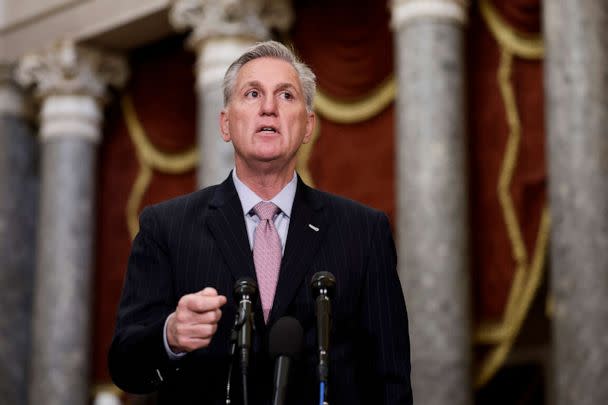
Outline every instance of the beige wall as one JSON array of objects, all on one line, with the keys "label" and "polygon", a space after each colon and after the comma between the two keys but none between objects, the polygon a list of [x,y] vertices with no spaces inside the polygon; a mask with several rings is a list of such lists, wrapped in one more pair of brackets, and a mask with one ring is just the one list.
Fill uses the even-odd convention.
[{"label": "beige wall", "polygon": [[0,31],[4,31],[14,26],[25,22],[32,19],[37,19],[46,14],[52,13],[58,9],[73,6],[77,3],[86,3],[87,0],[4,0],[0,2],[1,6],[0,11]]},{"label": "beige wall", "polygon": [[171,0],[0,0],[0,62],[13,62],[25,53],[38,50],[62,39],[69,38],[78,41],[92,41],[111,48],[128,48],[167,34],[170,30],[166,15]]}]

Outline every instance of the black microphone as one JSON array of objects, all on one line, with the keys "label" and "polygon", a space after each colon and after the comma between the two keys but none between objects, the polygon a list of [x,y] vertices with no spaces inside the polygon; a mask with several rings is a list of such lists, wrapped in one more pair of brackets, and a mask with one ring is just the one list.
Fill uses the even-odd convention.
[{"label": "black microphone", "polygon": [[275,363],[274,385],[272,405],[281,405],[285,404],[285,400],[290,366],[292,361],[296,359],[302,348],[303,334],[303,329],[299,322],[295,318],[286,316],[279,319],[273,326],[269,335],[269,352],[272,358],[276,358]]},{"label": "black microphone", "polygon": [[253,303],[257,290],[257,285],[253,279],[246,277],[238,279],[234,286],[233,294],[235,299],[238,303],[238,310],[234,329],[237,333],[237,346],[239,350],[239,355],[241,368],[241,372],[243,377],[243,385],[244,403],[247,404],[247,374],[251,344],[253,321]]},{"label": "black microphone", "polygon": [[336,279],[332,273],[326,271],[322,271],[314,274],[311,281],[311,290],[316,302],[315,310],[317,319],[317,334],[319,357],[318,371],[320,383],[327,383],[329,366],[329,360],[328,356],[330,344],[331,318],[331,298],[333,297],[336,283]]}]

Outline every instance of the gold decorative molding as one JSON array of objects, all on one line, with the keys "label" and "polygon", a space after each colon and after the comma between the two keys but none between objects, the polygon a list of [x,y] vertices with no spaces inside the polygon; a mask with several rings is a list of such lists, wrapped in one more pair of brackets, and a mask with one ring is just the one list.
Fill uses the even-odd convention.
[{"label": "gold decorative molding", "polygon": [[[512,62],[512,56],[509,51],[503,48],[501,52],[500,64],[498,70],[498,78],[500,91],[505,108],[507,122],[509,130],[505,152],[499,175],[497,190],[498,198],[502,209],[507,231],[511,246],[516,267],[516,271],[511,291],[519,291],[528,261],[526,248],[516,211],[513,204],[510,187],[517,164],[521,141],[521,126],[514,89],[511,82]],[[514,303],[511,299],[507,301],[506,317],[512,312]]]},{"label": "gold decorative molding", "polygon": [[498,325],[481,325],[477,332],[476,340],[483,343],[492,343],[493,345],[480,367],[475,379],[475,386],[480,387],[486,384],[495,374],[504,362],[522,326],[531,304],[536,294],[544,276],[545,261],[550,229],[550,218],[549,209],[545,207],[542,213],[532,262],[526,274],[526,281],[517,289],[512,287],[508,301],[518,302],[513,307],[510,314],[505,316],[502,323]]},{"label": "gold decorative molding", "polygon": [[330,121],[342,124],[353,124],[367,120],[377,115],[385,109],[394,101],[396,94],[396,80],[392,75],[374,89],[367,95],[355,101],[344,101],[330,96],[321,89],[318,90],[314,100],[314,110],[321,116]]},{"label": "gold decorative molding", "polygon": [[488,0],[480,0],[480,6],[482,17],[500,46],[500,62],[497,73],[497,80],[504,105],[509,132],[504,156],[499,175],[497,190],[498,199],[500,203],[515,263],[515,273],[509,294],[503,319],[497,323],[489,322],[480,324],[475,334],[476,344],[490,345],[490,349],[482,362],[475,378],[476,387],[482,386],[488,382],[503,364],[521,328],[544,275],[545,260],[550,228],[550,218],[548,206],[543,207],[531,263],[529,259],[518,217],[512,201],[510,186],[517,163],[521,138],[521,125],[514,88],[511,80],[513,59],[515,56],[526,59],[541,59],[543,55],[543,45],[541,36],[524,34],[509,26],[497,12]]},{"label": "gold decorative molding", "polygon": [[126,220],[130,235],[133,240],[139,229],[138,220],[138,214],[142,199],[150,184],[152,176],[154,170],[165,173],[178,174],[192,170],[198,165],[198,151],[195,146],[181,153],[171,154],[160,151],[150,142],[136,113],[131,97],[125,94],[121,100],[121,105],[130,138],[135,148],[140,169],[128,199],[126,210]]},{"label": "gold decorative molding", "polygon": [[539,59],[543,57],[544,53],[544,46],[542,36],[533,34],[524,33],[509,25],[493,6],[490,0],[480,0],[479,5],[482,17],[496,40],[502,48],[507,50],[514,55],[526,59]]},{"label": "gold decorative molding", "polygon": [[[379,114],[394,102],[396,94],[396,79],[391,75],[368,94],[355,101],[346,101],[330,96],[321,89],[318,89],[314,100],[314,109],[317,114],[329,121],[341,124],[354,124],[368,120]],[[305,183],[314,186],[314,181],[309,169],[309,163],[312,152],[321,132],[321,121],[317,119],[312,139],[308,144],[303,145],[298,153],[297,169]]]}]

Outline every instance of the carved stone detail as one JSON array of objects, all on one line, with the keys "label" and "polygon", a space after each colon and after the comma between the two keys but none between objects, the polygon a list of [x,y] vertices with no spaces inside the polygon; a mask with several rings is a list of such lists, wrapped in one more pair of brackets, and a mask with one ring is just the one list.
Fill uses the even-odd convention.
[{"label": "carved stone detail", "polygon": [[16,81],[24,87],[35,86],[35,93],[37,97],[44,98],[50,95],[88,95],[102,102],[105,98],[107,86],[122,87],[128,78],[128,69],[126,61],[120,56],[101,52],[88,48],[74,45],[73,41],[66,40],[58,43],[53,47],[42,52],[25,55],[19,62],[15,74]]},{"label": "carved stone detail", "polygon": [[263,40],[269,37],[272,29],[284,32],[288,30],[293,20],[293,14],[290,1],[286,0],[174,0],[170,15],[171,24],[178,30],[194,29],[189,39],[189,45],[198,51],[207,39],[217,37],[241,37],[253,39],[254,41]]},{"label": "carved stone detail", "polygon": [[29,118],[31,114],[30,104],[20,89],[19,89],[14,80],[14,65],[10,64],[0,64],[0,115],[8,115],[25,118]]}]

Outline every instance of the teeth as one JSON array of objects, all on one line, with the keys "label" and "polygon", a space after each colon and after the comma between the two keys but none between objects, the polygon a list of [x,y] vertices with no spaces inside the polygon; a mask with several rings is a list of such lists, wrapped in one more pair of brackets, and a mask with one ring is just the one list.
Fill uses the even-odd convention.
[{"label": "teeth", "polygon": [[276,130],[270,127],[264,127],[260,130],[263,131],[277,132],[276,131]]}]

